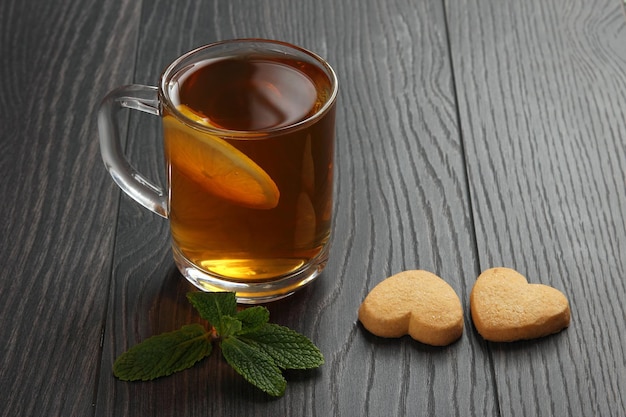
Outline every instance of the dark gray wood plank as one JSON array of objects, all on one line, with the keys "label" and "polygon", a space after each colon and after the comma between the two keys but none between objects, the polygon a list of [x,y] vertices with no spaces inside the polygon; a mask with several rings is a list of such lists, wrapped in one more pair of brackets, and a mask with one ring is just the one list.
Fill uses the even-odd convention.
[{"label": "dark gray wood plank", "polygon": [[[160,71],[178,55],[194,47],[217,40],[238,37],[267,37],[298,43],[326,57],[339,73],[341,92],[338,109],[336,217],[331,262],[317,283],[289,299],[270,305],[273,320],[292,327],[312,338],[323,350],[327,363],[315,372],[290,374],[286,397],[274,401],[248,385],[228,368],[217,353],[192,369],[158,381],[131,384],[117,381],[107,372],[117,354],[153,334],[174,329],[195,317],[183,296],[190,288],[175,270],[168,247],[167,222],[123,199],[117,233],[114,271],[96,415],[323,415],[497,415],[497,408],[486,345],[472,333],[469,323],[461,341],[447,348],[429,348],[407,339],[383,340],[370,336],[357,322],[357,308],[367,292],[387,276],[405,269],[427,269],[443,276],[466,301],[473,278],[478,274],[462,148],[459,138],[443,10],[441,2],[400,0],[382,3],[373,1],[271,2],[156,2],[144,8],[135,82],[156,84]],[[158,121],[148,116],[132,117],[129,140],[131,158],[151,177],[162,175],[161,153],[153,138],[159,135]]]},{"label": "dark gray wood plank", "polygon": [[572,308],[572,325],[566,332],[535,342],[492,346],[502,416],[579,415],[626,415],[626,399],[623,388],[626,384],[625,334],[626,260],[626,132],[624,118],[626,111],[626,29],[621,1],[496,1],[469,0],[447,3],[454,71],[458,92],[463,141],[465,145],[481,269],[501,265],[516,268],[532,281],[552,285],[568,295]]},{"label": "dark gray wood plank", "polygon": [[100,2],[96,1],[65,2],[19,1],[0,1],[0,118],[2,151],[0,155],[0,193],[4,201],[0,208],[0,252],[2,256],[0,277],[0,416],[87,415],[93,412],[94,390],[100,363],[101,339],[109,288],[113,241],[119,192],[111,183],[100,158],[94,112],[101,97],[114,85],[130,81],[132,77],[138,28],[135,24],[140,11],[135,1]]}]

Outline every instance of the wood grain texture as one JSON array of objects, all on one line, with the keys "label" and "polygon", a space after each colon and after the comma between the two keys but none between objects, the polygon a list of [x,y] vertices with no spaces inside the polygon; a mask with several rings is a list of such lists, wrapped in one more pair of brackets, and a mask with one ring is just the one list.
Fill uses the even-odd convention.
[{"label": "wood grain texture", "polygon": [[[527,416],[626,415],[625,285],[626,259],[626,21],[621,0],[571,1],[408,0],[232,1],[5,0],[0,3],[0,187],[4,203],[0,207],[0,416],[212,416],[398,416],[419,415]],[[179,275],[170,256],[168,223],[122,196],[105,171],[99,154],[95,114],[100,99],[113,87],[131,82],[155,85],[162,70],[178,55],[208,42],[239,37],[275,38],[304,46],[327,58],[339,75],[335,220],[331,261],[318,281],[291,298],[270,305],[272,320],[310,336],[326,355],[326,365],[311,372],[287,372],[288,386],[284,398],[270,399],[233,372],[216,352],[197,367],[148,384],[120,382],[110,374],[114,357],[141,340],[198,319],[184,297],[193,288]],[[412,267],[433,271],[450,283],[464,303],[466,328],[460,341],[446,348],[430,348],[408,339],[386,340],[369,335],[357,321],[357,308],[370,289],[387,276]],[[500,265],[516,268],[532,281],[553,285],[570,297],[573,324],[565,332],[536,341],[510,344],[486,344],[471,326],[467,297],[480,270]],[[147,176],[164,183],[159,118],[127,112],[122,120],[130,159]]]},{"label": "wood grain texture", "polygon": [[[155,84],[162,69],[178,55],[197,46],[217,40],[238,37],[275,38],[300,44],[326,57],[339,73],[341,88],[338,110],[336,216],[332,255],[329,265],[317,283],[291,298],[271,305],[272,320],[292,327],[314,339],[325,354],[327,363],[315,372],[289,373],[286,397],[273,401],[246,383],[227,366],[216,351],[212,357],[192,369],[163,380],[137,384],[119,382],[106,372],[117,354],[156,332],[175,329],[194,316],[183,296],[190,288],[175,270],[170,257],[167,223],[123,198],[119,218],[113,278],[96,415],[325,415],[341,416],[468,415],[496,415],[497,409],[486,346],[468,332],[459,343],[444,349],[431,349],[407,339],[385,341],[371,336],[357,322],[357,307],[370,289],[387,276],[407,268],[425,268],[440,274],[465,298],[478,271],[473,247],[473,235],[462,150],[459,139],[442,3],[397,1],[381,4],[377,1],[345,2],[217,2],[213,3],[156,1],[143,9],[135,82]],[[157,120],[144,116],[130,118],[129,155],[152,177],[160,176],[162,156],[152,140],[160,134]]]},{"label": "wood grain texture", "polygon": [[626,399],[623,388],[626,383],[624,302],[626,262],[626,131],[624,119],[626,112],[626,29],[620,1],[499,2],[470,0],[447,3],[454,73],[458,89],[462,136],[465,143],[479,258],[481,269],[500,265],[516,268],[532,281],[556,286],[569,297],[572,308],[572,325],[566,332],[540,341],[510,345],[492,345],[501,416],[580,415],[626,415]]},{"label": "wood grain texture", "polygon": [[[129,80],[132,72],[137,29],[131,25],[139,11],[134,2],[45,2],[8,0],[0,3],[0,79],[0,124],[2,131],[0,162],[0,190],[3,200],[0,210],[0,251],[2,258],[0,277],[0,416],[88,415],[92,410],[94,388],[100,360],[100,342],[108,294],[116,212],[118,193],[101,164],[94,116],[99,100],[112,86]],[[113,65],[108,69],[100,64],[104,61]]]}]

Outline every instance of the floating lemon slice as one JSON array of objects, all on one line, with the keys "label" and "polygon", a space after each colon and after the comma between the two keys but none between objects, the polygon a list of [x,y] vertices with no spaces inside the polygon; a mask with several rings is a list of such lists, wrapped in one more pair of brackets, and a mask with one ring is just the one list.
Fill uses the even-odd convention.
[{"label": "floating lemon slice", "polygon": [[[163,120],[167,151],[173,165],[212,194],[236,204],[254,209],[270,209],[277,206],[280,195],[278,188],[273,180],[262,168],[246,155],[219,137],[197,130],[185,125],[172,116],[166,115]],[[207,119],[195,113],[185,105],[181,105],[176,108],[184,115],[193,121],[210,126]]]}]

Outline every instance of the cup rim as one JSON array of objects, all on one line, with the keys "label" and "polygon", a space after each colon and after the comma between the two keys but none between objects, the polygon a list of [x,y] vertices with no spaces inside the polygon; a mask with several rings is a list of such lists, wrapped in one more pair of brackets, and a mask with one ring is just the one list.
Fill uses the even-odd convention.
[{"label": "cup rim", "polygon": [[[280,135],[300,130],[309,126],[328,112],[334,106],[338,93],[338,79],[334,70],[327,61],[317,54],[304,48],[282,41],[259,38],[240,38],[215,42],[198,47],[185,53],[172,62],[161,74],[159,85],[159,91],[161,110],[163,116],[163,107],[167,108],[168,113],[172,114],[180,121],[190,127],[213,135],[235,139],[249,139]],[[168,93],[167,85],[172,75],[180,70],[179,66],[191,57],[209,49],[230,44],[253,44],[251,43],[274,45],[285,47],[306,55],[321,65],[328,75],[331,85],[331,93],[323,106],[313,114],[306,118],[285,126],[251,131],[226,129],[202,124],[190,119],[179,111],[172,102]]]}]

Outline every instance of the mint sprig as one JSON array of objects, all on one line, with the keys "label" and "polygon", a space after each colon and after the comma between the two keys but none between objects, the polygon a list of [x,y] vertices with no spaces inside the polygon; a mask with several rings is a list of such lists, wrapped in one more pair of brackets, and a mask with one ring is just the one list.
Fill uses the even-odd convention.
[{"label": "mint sprig", "polygon": [[186,369],[192,366],[198,361],[211,354],[212,344],[209,340],[209,335],[203,326],[196,324],[184,326],[176,331],[153,336],[132,348],[118,357],[113,366],[113,372],[120,379],[129,381],[140,380],[146,381],[163,376],[167,376],[175,372]]},{"label": "mint sprig", "polygon": [[114,375],[124,381],[150,380],[164,376],[189,368],[202,359],[210,355],[213,349],[213,343],[218,343],[225,359],[243,378],[271,396],[283,396],[286,386],[286,381],[281,373],[284,369],[314,369],[325,363],[322,353],[308,338],[286,327],[269,323],[269,311],[265,307],[257,306],[238,311],[235,294],[231,292],[206,293],[202,292],[187,293],[187,297],[202,317],[210,323],[210,330],[199,324],[185,325],[178,330],[151,337],[130,349],[118,357],[113,366]]}]

